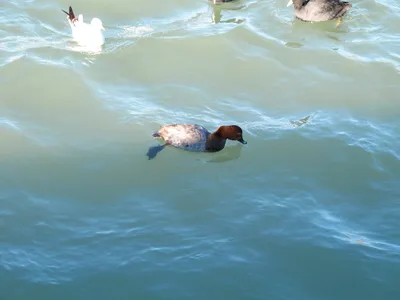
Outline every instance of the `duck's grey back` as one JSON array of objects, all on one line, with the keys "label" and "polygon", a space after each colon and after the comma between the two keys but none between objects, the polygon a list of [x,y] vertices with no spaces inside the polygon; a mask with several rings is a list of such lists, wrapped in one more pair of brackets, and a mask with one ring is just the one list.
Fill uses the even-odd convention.
[{"label": "duck's grey back", "polygon": [[172,124],[170,125],[166,125],[161,127],[158,133],[166,142],[175,147],[184,149],[192,151],[206,151],[206,144],[209,134],[208,130],[201,126],[196,124]]},{"label": "duck's grey back", "polygon": [[350,7],[351,9],[351,4],[347,2],[343,2],[338,0],[310,0],[307,4],[303,6],[299,9],[295,11],[297,17],[305,21],[312,21],[317,22],[331,20],[343,16]]}]

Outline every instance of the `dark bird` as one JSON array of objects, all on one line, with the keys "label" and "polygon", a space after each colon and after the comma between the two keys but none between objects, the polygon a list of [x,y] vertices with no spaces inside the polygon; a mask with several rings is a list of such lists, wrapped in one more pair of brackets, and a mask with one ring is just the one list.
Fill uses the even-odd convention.
[{"label": "dark bird", "polygon": [[147,155],[149,159],[153,158],[168,145],[190,151],[199,152],[217,152],[222,150],[225,146],[226,140],[235,140],[243,144],[247,144],[247,142],[243,140],[243,135],[242,130],[238,125],[221,126],[215,131],[211,133],[205,128],[196,124],[169,124],[161,127],[157,132],[153,133],[153,137],[160,138],[166,141],[164,145],[150,147]]}]

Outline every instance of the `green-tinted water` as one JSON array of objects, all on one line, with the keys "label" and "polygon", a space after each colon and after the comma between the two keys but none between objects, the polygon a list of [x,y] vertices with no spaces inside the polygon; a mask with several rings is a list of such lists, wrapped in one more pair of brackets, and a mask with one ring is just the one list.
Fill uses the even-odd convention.
[{"label": "green-tinted water", "polygon": [[[0,1],[0,299],[206,299],[398,299],[400,274],[399,205],[400,188],[399,95],[400,48],[399,37],[400,7],[396,0],[352,1],[353,7],[337,29],[334,22],[311,24],[293,20],[293,8],[286,8],[287,1],[239,1],[214,7],[207,1],[83,1]],[[150,135],[164,123],[199,123],[212,131],[222,124],[239,124],[249,145],[230,142],[224,150],[215,154],[193,153],[167,148],[150,162],[145,155],[149,146],[158,145]],[[70,5],[88,21],[94,16],[101,17],[106,28],[106,43],[101,53],[85,53],[70,39],[70,29],[62,12]],[[309,115],[307,123],[298,122]]]}]

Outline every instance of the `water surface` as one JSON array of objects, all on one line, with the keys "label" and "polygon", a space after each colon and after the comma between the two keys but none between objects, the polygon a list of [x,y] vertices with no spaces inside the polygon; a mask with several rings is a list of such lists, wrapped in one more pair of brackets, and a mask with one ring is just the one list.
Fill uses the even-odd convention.
[{"label": "water surface", "polygon": [[[243,0],[216,6],[205,0],[137,1],[87,1],[10,0],[0,2],[0,299],[181,299],[397,299],[399,294],[400,263],[399,212],[400,187],[399,97],[400,48],[399,35],[400,5],[396,0],[352,1],[353,7],[338,28],[331,22],[312,24],[294,20],[292,8],[286,8],[286,1]],[[150,162],[145,155],[149,146],[158,145],[151,135],[160,125],[180,122],[200,124],[212,130],[223,124],[238,124],[243,128],[247,146],[229,142],[223,151],[211,154],[193,153],[167,148]],[[68,24],[62,11],[72,5],[87,21],[96,16],[101,18],[106,28],[106,43],[100,53],[87,52],[72,41]]]}]

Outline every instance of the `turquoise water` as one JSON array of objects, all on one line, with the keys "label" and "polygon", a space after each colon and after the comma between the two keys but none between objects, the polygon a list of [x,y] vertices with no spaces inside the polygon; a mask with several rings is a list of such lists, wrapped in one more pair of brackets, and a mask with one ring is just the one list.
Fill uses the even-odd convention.
[{"label": "turquoise water", "polygon": [[[286,8],[287,1],[241,1],[215,6],[204,0],[170,1],[87,1],[11,0],[0,2],[0,299],[182,299],[398,299],[400,271],[399,205],[400,201],[400,54],[400,4],[394,0],[366,1],[352,0],[353,7],[338,28],[331,22],[312,24],[293,20],[293,8]],[[191,153],[167,147],[152,161],[146,159],[147,148],[159,144],[150,135],[162,125],[182,122],[200,124],[212,130],[223,124],[239,124],[243,129],[247,146],[230,141],[225,149],[217,153]],[[88,21],[96,16],[104,20],[106,43],[100,53],[87,52],[72,41],[68,24],[62,12],[69,4]]]}]

